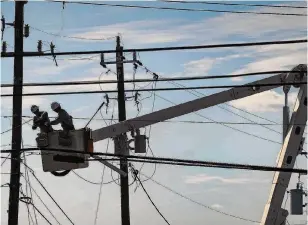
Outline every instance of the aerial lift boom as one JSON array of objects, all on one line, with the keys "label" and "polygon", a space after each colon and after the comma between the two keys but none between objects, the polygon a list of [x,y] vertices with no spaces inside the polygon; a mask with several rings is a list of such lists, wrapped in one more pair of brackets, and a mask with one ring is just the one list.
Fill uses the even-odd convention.
[{"label": "aerial lift boom", "polygon": [[[300,147],[307,120],[307,84],[302,84],[299,91],[294,107],[293,112],[286,136],[279,154],[278,159],[277,167],[289,168],[293,168],[296,160],[297,155],[300,153]],[[288,215],[288,211],[282,208],[281,208],[283,200],[291,178],[291,173],[275,172],[273,180],[272,187],[270,192],[269,199],[265,207],[262,219],[260,225],[282,225],[286,224],[286,218]],[[306,69],[305,73],[308,71]]]},{"label": "aerial lift boom", "polygon": [[[108,138],[112,138],[130,131],[135,130],[167,120],[194,112],[203,109],[223,103],[243,98],[266,91],[285,85],[285,83],[302,82],[307,81],[307,64],[300,64],[292,69],[289,73],[283,73],[248,84],[249,87],[238,87],[208,96],[184,103],[131,119],[92,131],[92,135],[93,143]],[[300,89],[293,112],[287,135],[283,143],[280,153],[278,164],[279,167],[293,168],[307,120],[307,83],[302,84],[297,84],[292,86]],[[276,172],[268,203],[265,208],[262,220],[260,225],[282,225],[286,219],[288,212],[281,207],[285,192],[291,177],[291,173],[283,172]],[[274,84],[278,84],[274,86],[266,86],[266,84]]]},{"label": "aerial lift boom", "polygon": [[[227,102],[243,98],[266,91],[282,86],[286,83],[299,82],[306,81],[306,77],[303,76],[302,69],[307,67],[307,65],[300,64],[294,68],[290,73],[283,73],[267,78],[247,84],[248,87],[236,87],[228,90],[204,97],[174,106],[151,113],[131,119],[127,120],[105,127],[92,131],[92,140],[95,142],[109,138],[116,137],[116,136],[130,131],[135,130],[151,125],[181,116]],[[278,84],[274,86],[266,86],[266,84]]]}]

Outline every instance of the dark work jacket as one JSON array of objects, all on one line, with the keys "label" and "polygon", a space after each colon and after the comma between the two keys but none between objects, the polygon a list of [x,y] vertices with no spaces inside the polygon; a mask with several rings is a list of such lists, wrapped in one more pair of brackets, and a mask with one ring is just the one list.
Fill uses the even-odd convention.
[{"label": "dark work jacket", "polygon": [[75,130],[73,123],[73,119],[72,118],[64,109],[60,109],[58,113],[58,117],[53,121],[51,121],[50,125],[56,125],[60,123],[64,131],[65,130]]},{"label": "dark work jacket", "polygon": [[[37,114],[39,115],[35,115],[33,119],[33,127],[35,130],[38,126],[40,128],[40,132],[49,133],[47,132],[52,132],[53,130],[52,126],[49,124],[50,122],[47,112],[42,111]],[[46,121],[49,125],[45,126]]]}]

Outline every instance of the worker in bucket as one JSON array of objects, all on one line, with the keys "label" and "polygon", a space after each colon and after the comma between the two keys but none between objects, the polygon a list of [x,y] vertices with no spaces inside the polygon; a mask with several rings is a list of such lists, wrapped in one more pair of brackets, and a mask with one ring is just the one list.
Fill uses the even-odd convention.
[{"label": "worker in bucket", "polygon": [[68,134],[68,131],[73,130],[75,130],[75,128],[73,124],[73,120],[72,116],[69,115],[65,110],[61,108],[60,104],[57,102],[53,102],[51,105],[51,109],[58,114],[58,116],[55,120],[50,122],[51,125],[56,125],[60,123],[61,123],[61,125],[66,134]]},{"label": "worker in bucket", "polygon": [[50,121],[48,115],[48,113],[44,111],[40,111],[38,106],[34,105],[32,105],[31,108],[31,112],[35,115],[33,119],[33,124],[32,129],[35,130],[38,126],[40,129],[40,133],[45,133],[52,132],[53,130],[52,126],[50,125]]}]

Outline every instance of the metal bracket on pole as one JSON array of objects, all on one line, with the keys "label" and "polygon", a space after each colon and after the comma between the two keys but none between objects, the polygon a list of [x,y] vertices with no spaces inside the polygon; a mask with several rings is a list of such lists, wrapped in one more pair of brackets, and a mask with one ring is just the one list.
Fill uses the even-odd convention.
[{"label": "metal bracket on pole", "polygon": [[101,60],[100,65],[104,67],[105,69],[106,67],[106,65],[109,64],[116,64],[120,62],[121,63],[135,63],[137,61],[137,57],[136,52],[133,52],[133,60],[122,60],[126,58],[122,57],[121,61],[117,62],[118,61],[113,61],[105,62],[104,55],[105,54],[101,53]]},{"label": "metal bracket on pole", "polygon": [[127,177],[127,173],[126,173],[112,164],[104,160],[100,157],[95,155],[91,156],[95,159],[99,160],[97,161],[103,164],[116,172],[123,176]]}]

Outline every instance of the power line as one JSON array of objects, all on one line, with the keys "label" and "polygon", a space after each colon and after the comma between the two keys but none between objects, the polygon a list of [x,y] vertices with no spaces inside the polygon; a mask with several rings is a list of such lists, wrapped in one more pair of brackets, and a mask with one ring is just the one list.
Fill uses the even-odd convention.
[{"label": "power line", "polygon": [[[272,143],[281,145],[281,142],[278,142],[261,136],[250,133],[234,127],[230,126],[229,125],[224,123],[220,123],[218,122],[220,125],[227,127],[231,129],[247,135],[263,140],[267,141]],[[217,121],[214,120],[201,114],[202,113],[195,112],[193,113],[199,116],[212,122],[217,123]],[[176,105],[175,103],[157,94],[156,94],[158,97],[174,105]]]},{"label": "power line", "polygon": [[[280,125],[282,126],[284,124],[269,124],[251,123],[247,123],[229,122],[225,122],[215,121],[197,112],[193,113],[195,114],[210,121],[166,121],[160,121],[158,122],[167,123],[172,123],[177,122],[195,124],[219,124],[234,130],[245,134],[251,136],[255,137],[262,140],[268,141],[272,143],[279,144],[279,145],[282,143],[273,140],[256,135],[233,127],[228,125]],[[174,105],[175,105],[175,103],[157,94],[156,95],[156,96]],[[73,118],[76,119],[82,119],[87,120],[90,118]],[[135,120],[138,121],[146,121],[144,120]],[[150,121],[157,121],[155,120],[147,120]],[[104,119],[107,120],[113,120],[111,119]],[[101,120],[99,119],[93,119],[96,120]],[[49,118],[53,118],[55,117],[51,117]],[[301,125],[303,124],[299,124],[297,125]]]},{"label": "power line", "polygon": [[[277,144],[282,144],[279,142],[277,142],[260,136],[249,133],[233,127],[226,125],[228,124],[219,123],[222,125],[229,128],[234,130],[251,136]],[[195,90],[185,90],[188,92],[192,94],[197,97],[202,97],[193,93],[193,92],[201,94],[202,96],[206,96],[203,94]],[[219,107],[234,114],[252,122],[254,122],[253,121],[244,117],[243,117],[236,113],[224,108],[220,106],[217,107]],[[139,63],[145,70],[151,73],[152,73],[153,76],[158,76],[158,75],[150,70],[146,67],[141,64],[143,63]],[[204,116],[201,114],[197,112],[194,113],[204,118],[213,122],[215,122],[215,121],[209,118]],[[176,86],[181,86],[185,88],[187,87],[185,86],[176,82],[169,82]],[[165,98],[158,95],[157,96],[164,100],[169,102],[175,105],[176,104],[169,100],[168,100]],[[270,128],[264,126],[264,125],[260,125],[272,131],[277,132],[277,131]],[[243,110],[241,111],[245,111],[245,112],[247,111]],[[226,103],[225,103],[225,104],[229,105]],[[236,108],[235,106],[234,108]]]},{"label": "power line", "polygon": [[[0,133],[1,135],[10,131],[17,128],[18,127],[20,126],[16,126],[16,127],[9,129]],[[21,126],[28,123],[34,119],[31,119],[21,124]]]},{"label": "power line", "polygon": [[[272,15],[291,16],[306,16],[307,14],[286,13],[264,12],[242,11],[232,11],[224,10],[204,9],[200,9],[182,8],[162,7],[151,6],[147,6],[120,4],[99,3],[83,2],[70,1],[66,1],[66,3],[78,4],[89,5],[105,6],[114,7],[134,8],[147,9],[171,10],[174,11],[181,11],[200,12],[208,12],[223,13],[242,14],[246,14],[265,15]],[[61,2],[62,4],[62,1],[53,1],[49,0],[49,2]]]},{"label": "power line", "polygon": [[[245,119],[251,122],[256,123],[256,122],[245,117],[240,115],[239,114],[234,112],[219,105],[218,106],[218,107],[233,114]],[[199,98],[206,95],[198,91],[194,90],[188,90],[186,91],[193,95]],[[175,86],[177,87],[181,87],[186,88],[186,86],[173,81],[172,81],[168,83],[170,83]],[[154,75],[158,76],[158,75],[147,68],[148,67],[143,66],[141,62],[140,61],[139,66],[141,63],[142,68],[143,68],[148,72],[150,72],[154,77]],[[276,133],[280,133],[273,129],[269,128],[264,125],[260,125],[267,129],[272,131]],[[223,103],[227,105],[229,104],[225,103]],[[194,94],[197,93],[198,95]],[[244,111],[246,112],[245,109]],[[161,75],[160,77],[162,77]]]},{"label": "power line", "polygon": [[41,210],[37,210],[39,209],[33,204],[32,199],[32,198],[25,196],[23,192],[21,190],[21,194],[24,196],[20,198],[20,201],[28,205],[29,204],[31,204],[34,208],[45,220],[48,224],[52,225],[52,223],[39,211]]},{"label": "power line", "polygon": [[[272,131],[279,134],[282,134],[282,132],[277,131],[268,127],[265,126],[268,125],[272,125],[270,124],[263,124],[257,123],[254,121],[233,111],[219,105],[216,106],[218,107],[233,114],[246,120],[254,123],[263,127],[268,130]],[[222,103],[228,106],[246,113],[270,122],[275,123],[273,124],[278,124],[277,122],[273,121],[257,115],[255,114],[239,108],[227,103]],[[187,90],[187,92],[188,92],[199,98],[206,95],[196,90]],[[186,88],[186,86],[178,83],[176,82],[168,82],[171,83],[175,86],[180,87],[178,86]],[[194,94],[196,93],[200,95],[198,95]]]},{"label": "power line", "polygon": [[3,165],[3,164],[7,161],[5,160],[10,159],[11,154],[10,154],[6,157],[5,158],[1,164],[2,167]]},{"label": "power line", "polygon": [[[26,193],[29,197],[28,185],[29,183],[29,186],[31,186],[30,180],[28,171],[28,167],[25,166],[24,169],[25,167],[25,176],[22,176],[25,178],[26,184]],[[33,195],[32,196],[32,191],[31,187],[30,188],[30,196],[32,200],[33,205],[34,204]],[[35,220],[37,225],[38,225],[36,212],[33,207]],[[24,160],[25,165],[27,163],[26,158],[25,152],[23,152]],[[28,214],[31,218],[32,220],[32,217],[30,213],[29,206],[27,205]],[[23,148],[24,148],[23,139],[22,137],[22,143],[21,141],[22,147]]]},{"label": "power line", "polygon": [[[225,44],[204,45],[188,46],[167,47],[147,48],[124,49],[123,48],[123,52],[144,52],[165,51],[183,50],[202,49],[220,48],[241,47],[257,46],[274,45],[292,44],[301,43],[306,43],[308,39],[297,39],[295,40],[276,41],[256,42],[233,43]],[[102,50],[100,51],[87,51],[65,52],[44,53],[34,52],[24,52],[20,54],[15,53],[13,52],[9,52],[5,53],[1,52],[1,57],[11,57],[20,56],[27,57],[44,56],[48,56],[71,55],[79,55],[94,54],[98,54],[105,53],[103,54],[111,53],[115,53],[119,50]]]},{"label": "power line", "polygon": [[[258,166],[252,165],[247,166],[243,164],[241,165],[239,164],[235,166],[230,166],[225,163],[222,164],[218,166],[216,162],[211,164],[197,163],[178,162],[176,161],[168,161],[149,160],[141,159],[143,160],[137,159],[127,159],[128,161],[132,162],[147,163],[154,164],[173,165],[180,166],[201,167],[212,167],[216,168],[233,169],[251,170],[262,171],[274,172],[278,171],[281,172],[302,173],[307,174],[307,170],[301,169],[277,168],[279,167]],[[96,159],[90,159],[87,161],[99,161]]]},{"label": "power line", "polygon": [[234,215],[216,209],[199,202],[192,199],[184,195],[179,193],[172,189],[160,183],[152,178],[149,177],[142,173],[142,175],[149,179],[153,182],[162,187],[179,196],[193,203],[203,207],[205,208],[216,212],[227,216],[242,220],[254,223],[261,223],[258,221],[256,221],[248,219]]},{"label": "power line", "polygon": [[[255,76],[271,74],[286,73],[293,73],[289,71],[265,71],[263,72],[259,72],[247,73],[231,75],[224,75],[202,76],[182,77],[160,78],[154,81],[156,82],[167,81],[180,81],[199,80],[216,79],[231,78],[240,77]],[[117,83],[117,81],[115,80],[101,80],[99,81],[78,81],[60,82],[56,82],[34,83],[23,83],[22,85],[23,87],[40,86],[60,86],[65,85],[63,86],[78,85],[85,85],[100,84],[104,84]],[[133,83],[146,82],[150,82],[154,80],[152,79],[127,79],[129,80],[124,80],[124,83]],[[1,87],[12,87],[15,85],[13,84],[1,84]]]},{"label": "power line", "polygon": [[[160,91],[175,91],[188,90],[209,89],[213,89],[234,88],[244,88],[249,87],[253,89],[255,89],[256,92],[259,87],[277,86],[278,87],[284,85],[286,85],[307,84],[307,82],[287,82],[283,83],[278,83],[256,84],[234,85],[227,85],[205,86],[192,87],[172,88],[165,88],[145,89],[141,89],[137,91],[139,92]],[[107,93],[117,93],[117,90],[107,90],[103,91],[99,90],[101,91],[95,91],[65,92],[50,92],[26,93],[20,94],[23,96],[33,96],[52,95],[67,95],[82,94],[86,94]],[[5,97],[20,96],[21,95],[8,94],[2,94],[1,97]],[[124,91],[126,92],[135,92],[135,90],[131,89],[127,90]]]},{"label": "power line", "polygon": [[32,26],[29,27],[32,29],[49,35],[54,36],[65,38],[75,39],[84,40],[98,41],[109,40],[113,39],[117,36],[108,37],[104,38],[100,38],[94,39],[96,38],[90,38],[78,37],[62,35],[49,32],[43,30]]},{"label": "power line", "polygon": [[33,188],[29,182],[29,181],[26,180],[26,181],[29,185],[29,186],[31,189],[35,194],[41,202],[49,212],[52,216],[57,222],[59,225],[61,224],[57,219],[55,216],[47,206],[41,198],[37,193],[34,188]]},{"label": "power line", "polygon": [[[124,158],[129,161],[142,162],[150,163],[165,164],[176,165],[191,166],[210,167],[230,169],[258,170],[259,171],[276,171],[285,172],[300,173],[307,174],[307,170],[301,169],[294,169],[278,167],[265,166],[257,165],[243,164],[227,163],[219,162],[205,161],[191,160],[171,158],[155,157],[142,156],[128,155],[122,156],[124,155],[105,153],[99,152],[93,153],[89,153],[77,151],[72,150],[43,148],[44,149],[30,148],[25,148],[20,150],[21,152],[28,151],[48,151],[66,153],[77,153],[87,155],[92,155],[105,156],[116,157],[118,158],[104,159],[98,159],[101,160],[111,161],[114,160],[119,160],[120,158]],[[15,150],[1,150],[0,153],[10,153]],[[87,161],[99,161],[96,159],[90,159]]]},{"label": "power line", "polygon": [[163,2],[174,3],[189,3],[200,4],[217,5],[221,5],[238,6],[243,6],[256,7],[260,7],[277,8],[291,8],[300,9],[302,8],[306,9],[308,7],[302,6],[282,5],[277,5],[259,4],[253,4],[239,3],[235,3],[217,2],[199,1],[184,1],[170,0],[172,1],[166,0],[159,0]]},{"label": "power line", "polygon": [[152,204],[154,206],[156,210],[159,214],[164,220],[168,225],[170,225],[170,223],[168,221],[163,215],[153,201],[144,187],[138,176],[138,171],[136,171],[131,165],[131,168],[135,177],[139,182],[143,190]]},{"label": "power line", "polygon": [[[83,177],[74,171],[72,171],[73,173],[81,179],[84,180],[84,181],[94,185],[99,185],[102,183],[100,182],[94,182],[87,179]],[[114,181],[113,180],[108,182],[103,183],[104,185],[107,184],[113,183]]]},{"label": "power line", "polygon": [[[216,106],[218,107],[237,116],[238,116],[246,120],[254,123],[257,124],[256,122],[250,119],[239,114],[234,112],[235,111],[230,110],[219,105]],[[200,97],[205,96],[204,94],[196,90],[188,90],[186,91],[192,94],[197,97]],[[282,134],[280,133],[282,132],[279,132],[271,128],[264,126],[266,125],[258,124],[261,126],[267,129],[276,133]],[[183,87],[185,88],[187,86],[178,83],[176,82],[169,82],[171,83],[175,86],[180,87],[178,86]],[[226,103],[223,103],[227,105],[228,105],[232,107],[233,106]],[[195,94],[196,92],[197,94],[197,95]],[[245,110],[244,110],[245,112],[247,111]]]},{"label": "power line", "polygon": [[[102,179],[100,184],[100,188],[98,197],[96,210],[95,214],[94,225],[98,224],[97,223],[98,214],[100,205],[101,194],[102,192],[103,180],[106,167],[104,164],[102,175],[102,178],[100,179]],[[108,138],[107,150],[108,152],[109,140]]]},{"label": "power line", "polygon": [[59,205],[56,201],[48,191],[42,183],[37,177],[34,173],[35,172],[31,172],[31,173],[36,180],[37,180],[40,185],[49,196],[52,200],[62,212],[71,223],[73,225],[75,224],[72,222],[72,221],[64,211]]},{"label": "power line", "polygon": [[[201,121],[183,120],[169,120],[165,121],[160,121],[160,123],[178,123],[197,124],[220,124],[239,125],[257,125],[276,126],[282,126],[285,124],[279,123],[265,123],[247,122],[237,122],[219,121]],[[88,120],[91,118],[85,117],[74,117],[74,120]],[[96,118],[98,119],[92,119],[98,121],[106,120],[109,121],[114,119],[108,118],[102,119]],[[1,147],[7,146],[11,146],[9,143],[8,145],[4,145],[0,146]],[[23,116],[21,117],[29,118],[32,116]],[[304,124],[292,124],[295,125],[306,125]],[[134,120],[137,121],[147,121],[145,120]],[[149,121],[158,121],[156,120],[146,120]],[[4,117],[10,117],[8,116],[1,116]],[[55,117],[48,117],[51,118],[57,118]],[[35,146],[31,146],[27,145],[30,147],[34,147]]]}]

